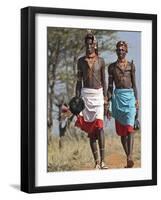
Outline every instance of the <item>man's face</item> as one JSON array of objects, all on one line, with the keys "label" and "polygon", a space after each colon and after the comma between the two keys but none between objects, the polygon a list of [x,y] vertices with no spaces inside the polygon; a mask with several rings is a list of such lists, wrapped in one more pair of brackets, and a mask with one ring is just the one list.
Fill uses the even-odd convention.
[{"label": "man's face", "polygon": [[127,51],[126,53],[126,48],[123,46],[121,46],[117,48],[116,51],[117,55],[119,59],[124,59],[126,55]]},{"label": "man's face", "polygon": [[95,52],[95,45],[92,40],[93,39],[87,39],[86,44],[86,52],[89,54],[91,54]]}]

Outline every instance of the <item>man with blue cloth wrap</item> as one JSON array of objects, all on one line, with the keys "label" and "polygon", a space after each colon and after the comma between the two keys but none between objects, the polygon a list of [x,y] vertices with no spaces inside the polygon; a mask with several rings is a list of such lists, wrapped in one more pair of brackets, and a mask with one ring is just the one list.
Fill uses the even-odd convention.
[{"label": "man with blue cloth wrap", "polygon": [[[112,102],[112,115],[115,119],[116,132],[121,138],[121,142],[125,152],[127,159],[127,163],[126,167],[129,168],[133,167],[134,163],[132,156],[134,139],[134,129],[133,129],[136,112],[136,111],[139,107],[136,85],[135,74],[135,66],[132,60],[132,62],[127,61],[127,59],[125,58],[128,51],[128,46],[126,42],[124,41],[119,41],[116,45],[116,53],[118,58],[117,61],[109,65],[108,70],[108,100]],[[115,88],[113,92],[113,83],[115,84]]]}]

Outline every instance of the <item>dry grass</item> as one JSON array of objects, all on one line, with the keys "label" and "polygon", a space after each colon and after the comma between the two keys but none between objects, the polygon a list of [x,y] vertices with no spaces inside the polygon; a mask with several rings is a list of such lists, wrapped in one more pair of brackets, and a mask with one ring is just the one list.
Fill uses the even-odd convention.
[{"label": "dry grass", "polygon": [[[58,171],[81,170],[88,169],[93,169],[94,163],[88,139],[86,134],[71,127],[70,132],[75,132],[76,130],[76,134],[69,134],[69,133],[61,139],[61,143],[58,137],[50,136],[50,141],[48,141],[48,170],[49,172]],[[124,168],[124,167],[126,163],[126,158],[123,149],[121,145],[120,138],[119,136],[115,135],[106,134],[106,142],[105,140],[106,146],[105,154],[106,156],[106,163],[108,164],[109,168]],[[139,132],[136,132],[135,135],[134,149],[133,156],[135,162],[135,166],[133,167],[140,167],[141,154],[140,149],[141,149],[140,144],[141,137]],[[61,148],[60,149],[60,144],[61,144]]]},{"label": "dry grass", "polygon": [[60,141],[58,137],[52,137],[52,139],[48,146],[48,171],[60,171],[77,170],[81,168],[85,163],[89,163],[92,162],[92,158],[93,159],[91,154],[90,149],[88,142],[88,139],[83,137],[78,139],[74,138],[76,137],[69,138],[68,136],[63,136],[65,137],[61,138],[61,149],[60,146]]}]

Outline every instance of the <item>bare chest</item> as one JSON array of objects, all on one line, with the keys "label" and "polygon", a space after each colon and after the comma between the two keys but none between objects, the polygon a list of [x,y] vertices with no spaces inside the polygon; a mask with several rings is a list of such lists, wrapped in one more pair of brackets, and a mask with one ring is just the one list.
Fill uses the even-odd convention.
[{"label": "bare chest", "polygon": [[116,64],[114,70],[114,74],[113,74],[115,78],[127,77],[128,78],[129,77],[130,79],[131,75],[131,66],[128,62],[125,66],[125,64]]}]

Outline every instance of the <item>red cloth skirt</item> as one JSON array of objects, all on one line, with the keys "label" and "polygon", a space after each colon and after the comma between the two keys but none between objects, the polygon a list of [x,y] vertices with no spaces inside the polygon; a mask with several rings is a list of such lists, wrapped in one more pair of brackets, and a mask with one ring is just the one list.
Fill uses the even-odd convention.
[{"label": "red cloth skirt", "polygon": [[99,119],[97,119],[92,122],[88,122],[84,121],[84,120],[83,116],[79,116],[81,115],[77,116],[77,120],[75,124],[75,126],[79,127],[80,128],[84,131],[88,133],[88,137],[97,138],[98,130],[98,129],[102,129],[103,127],[103,120]]},{"label": "red cloth skirt", "polygon": [[129,125],[124,125],[120,124],[116,119],[115,121],[115,125],[117,134],[120,136],[126,136],[131,133],[135,133],[134,132],[133,126]]}]

